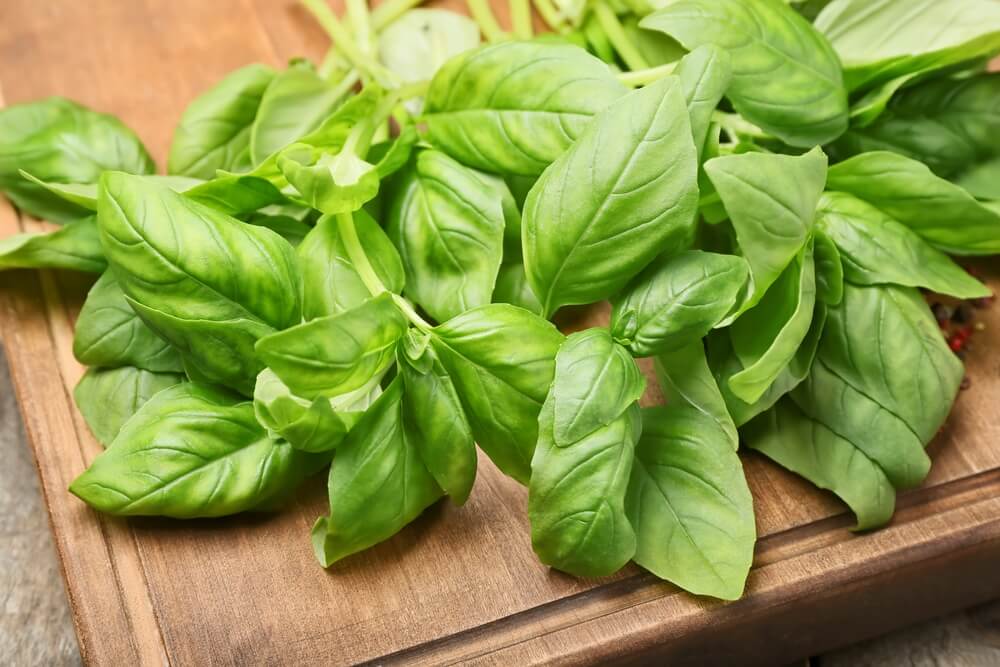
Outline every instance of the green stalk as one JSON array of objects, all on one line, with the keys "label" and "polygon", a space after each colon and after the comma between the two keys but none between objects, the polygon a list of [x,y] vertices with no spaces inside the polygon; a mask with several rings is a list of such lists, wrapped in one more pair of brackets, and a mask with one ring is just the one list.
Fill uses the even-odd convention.
[{"label": "green stalk", "polygon": [[593,5],[593,10],[598,22],[619,55],[630,70],[641,70],[649,68],[649,64],[627,36],[622,25],[611,7],[603,2],[598,2]]},{"label": "green stalk", "polygon": [[317,21],[326,32],[338,49],[349,62],[361,72],[368,75],[384,88],[393,88],[399,86],[397,77],[372,58],[362,53],[350,34],[324,0],[300,0],[303,5],[311,12]]},{"label": "green stalk", "polygon": [[407,100],[412,98],[425,96],[429,88],[431,81],[429,80],[426,80],[405,84],[396,89],[400,100]]},{"label": "green stalk", "polygon": [[523,40],[527,40],[533,38],[533,32],[531,10],[531,0],[509,0],[512,28],[515,38]]},{"label": "green stalk", "polygon": [[493,13],[488,0],[466,0],[470,14],[480,28],[487,41],[492,43],[505,40],[508,36],[506,32],[501,28]]},{"label": "green stalk", "polygon": [[318,74],[323,78],[328,80],[335,77],[342,72],[347,72],[350,68],[349,64],[344,60],[335,46],[331,46],[328,50],[318,68]]},{"label": "green stalk", "polygon": [[[336,217],[338,231],[343,242],[349,258],[362,281],[373,297],[388,291],[375,272],[366,254],[358,236],[353,217],[351,213],[338,213]],[[391,294],[394,302],[400,310],[413,325],[424,331],[428,331],[434,327],[422,318],[408,300],[398,294]]]},{"label": "green stalk", "polygon": [[375,31],[378,32],[398,18],[407,11],[422,4],[423,0],[387,0],[373,9],[371,13],[371,24]]},{"label": "green stalk", "polygon": [[751,123],[738,114],[715,111],[712,115],[712,121],[717,123],[732,137],[741,136],[759,139],[772,139],[773,137],[757,126]]},{"label": "green stalk", "polygon": [[348,18],[360,51],[367,57],[371,57],[373,52],[372,31],[369,19],[369,9],[367,0],[346,0],[346,8]]},{"label": "green stalk", "polygon": [[564,22],[562,15],[554,5],[551,0],[534,0],[534,5],[546,25],[554,32],[561,34],[568,32],[569,28]]},{"label": "green stalk", "polygon": [[630,87],[638,87],[647,85],[672,74],[676,68],[677,64],[676,62],[645,69],[619,73],[617,76],[618,80]]}]

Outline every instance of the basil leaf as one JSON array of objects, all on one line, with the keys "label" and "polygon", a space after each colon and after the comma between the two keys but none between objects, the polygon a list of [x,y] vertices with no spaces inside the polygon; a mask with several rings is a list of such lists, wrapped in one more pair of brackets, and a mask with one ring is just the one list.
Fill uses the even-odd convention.
[{"label": "basil leaf", "polygon": [[320,77],[308,61],[297,60],[292,62],[286,70],[277,74],[264,91],[250,131],[250,155],[254,166],[261,165],[268,157],[315,130],[342,104],[352,86],[347,86],[345,80],[334,84]]},{"label": "basil leaf", "polygon": [[732,221],[741,253],[749,263],[751,279],[749,293],[734,317],[757,304],[771,285],[801,251],[812,232],[816,208],[826,180],[826,155],[817,147],[804,155],[796,157],[757,153],[751,153],[713,158],[705,163],[705,170],[716,189]]},{"label": "basil leaf", "polygon": [[[341,235],[335,216],[323,216],[309,233],[297,251],[303,282],[303,316],[307,320],[338,314],[356,307],[369,299],[371,294],[361,278]],[[385,232],[364,210],[353,212],[354,226],[363,251],[382,284],[393,293],[401,293],[405,282],[404,270],[398,254]]]},{"label": "basil leaf", "polygon": [[834,241],[841,251],[846,279],[856,284],[866,285],[889,284],[926,288],[930,290],[964,299],[988,297],[992,292],[944,254],[930,246],[915,233],[867,203],[848,194],[837,192],[825,193],[819,206],[819,224]]},{"label": "basil leaf", "polygon": [[895,508],[895,489],[877,463],[862,453],[857,446],[821,423],[806,416],[790,399],[778,401],[777,406],[749,423],[742,431],[744,439],[748,446],[760,452],[780,465],[800,475],[820,488],[832,491],[846,503],[857,517],[856,531],[881,526],[890,520]]},{"label": "basil leaf", "polygon": [[425,99],[424,119],[429,142],[463,163],[483,170],[508,174],[537,175],[566,150],[588,125],[592,117],[628,92],[604,63],[575,46],[551,42],[502,42],[466,52],[446,63],[435,76]]},{"label": "basil leaf", "polygon": [[297,396],[268,368],[258,375],[254,390],[254,410],[257,421],[269,431],[273,437],[286,439],[295,449],[308,452],[321,452],[335,449],[381,392],[377,381],[336,398],[320,397],[310,401]]},{"label": "basil leaf", "polygon": [[855,287],[847,284],[842,305],[830,310],[824,335],[809,377],[791,395],[804,413],[854,443],[864,454],[878,463],[894,487],[907,488],[919,484],[927,473],[930,462],[923,450],[946,418],[964,373],[961,363],[948,348],[928,307],[916,290],[892,287]]},{"label": "basil leaf", "polygon": [[93,216],[72,222],[53,232],[16,234],[0,240],[0,270],[15,268],[46,268],[65,269],[96,273],[104,271],[107,265],[101,245],[98,229]]},{"label": "basil leaf", "polygon": [[120,285],[113,272],[107,270],[91,289],[76,321],[73,352],[79,362],[86,365],[111,367],[130,366],[153,372],[182,372],[182,366],[178,352],[143,323],[129,305]]},{"label": "basil leaf", "polygon": [[260,213],[254,213],[246,219],[246,223],[266,228],[276,233],[286,240],[293,248],[297,248],[305,239],[313,228],[304,222],[288,215],[272,215]]},{"label": "basil leaf", "polygon": [[451,58],[480,45],[480,31],[477,23],[467,16],[448,10],[416,8],[405,12],[381,31],[378,38],[378,52],[380,61],[404,82],[412,83],[430,80],[441,66]]},{"label": "basil leaf", "polygon": [[455,385],[476,441],[502,472],[524,483],[529,479],[532,453],[538,437],[538,415],[553,378],[556,353],[564,338],[551,323],[525,310],[504,304],[493,304],[470,310],[432,329],[431,344]]},{"label": "basil leaf", "polygon": [[891,151],[921,161],[942,178],[951,178],[976,164],[1000,153],[996,138],[1000,132],[1000,73],[983,73],[962,78],[943,77],[915,85],[902,91],[892,99],[887,111],[875,121],[862,127],[854,127],[831,147],[832,154],[842,159],[868,151]]},{"label": "basil leaf", "polygon": [[312,530],[312,541],[317,558],[324,568],[349,555],[365,549],[391,537],[442,496],[442,492],[422,462],[420,455],[405,426],[401,406],[403,391],[401,382],[397,377],[361,419],[338,449],[329,477],[330,514],[317,520]]},{"label": "basil leaf", "polygon": [[109,446],[126,422],[147,402],[160,391],[184,381],[183,375],[176,373],[156,373],[129,366],[124,366],[117,368],[91,368],[82,376],[73,393],[76,404],[95,438],[104,446]]},{"label": "basil leaf", "polygon": [[685,403],[642,409],[642,435],[635,449],[635,459],[628,488],[626,511],[636,537],[635,562],[652,573],[693,593],[729,600],[738,599],[742,594],[752,560],[756,535],[752,500],[739,458],[725,435],[713,420]]},{"label": "basil leaf", "polygon": [[953,179],[956,184],[978,199],[983,200],[1000,200],[1000,155],[974,165],[963,171]]},{"label": "basil leaf", "polygon": [[839,305],[843,297],[843,285],[845,278],[843,261],[839,250],[835,242],[824,230],[823,215],[819,216],[819,225],[814,232],[817,296],[824,304],[834,306]]},{"label": "basil leaf", "polygon": [[716,429],[724,433],[734,451],[738,448],[739,442],[736,426],[730,416],[720,387],[709,368],[703,343],[697,340],[661,354],[654,360],[654,368],[667,405],[684,404],[698,411],[716,424]]},{"label": "basil leaf", "polygon": [[728,52],[714,45],[706,44],[693,50],[679,61],[674,73],[680,80],[686,98],[694,143],[700,158],[707,139],[712,116],[729,87],[732,81],[733,72],[731,59]]},{"label": "basil leaf", "polygon": [[542,307],[528,282],[523,263],[514,263],[512,264],[504,264],[500,267],[492,299],[493,303],[505,303],[520,307],[537,315],[542,312]]},{"label": "basil leaf", "polygon": [[246,224],[137,177],[110,172],[102,177],[98,216],[103,248],[131,307],[148,326],[179,350],[186,366],[196,368],[199,377],[231,387],[249,395],[262,365],[256,358],[252,347],[258,338],[300,321],[299,278],[292,247],[272,231]]},{"label": "basil leaf", "polygon": [[526,274],[547,315],[562,305],[588,303],[606,298],[619,291],[659,253],[679,250],[690,244],[697,205],[697,160],[681,85],[676,77],[668,77],[629,94],[598,116],[568,151],[553,163],[533,187],[524,208],[523,241]]},{"label": "basil leaf", "polygon": [[237,172],[248,171],[252,166],[249,153],[250,131],[265,91],[276,75],[274,69],[260,64],[251,64],[231,72],[214,86],[191,102],[185,110],[175,131],[167,164],[167,173],[185,175],[208,180],[213,178],[218,169]]},{"label": "basil leaf", "polygon": [[770,288],[759,303],[735,320],[729,329],[734,349],[744,368],[728,379],[729,388],[739,399],[752,404],[761,398],[787,365],[791,362],[810,329],[816,297],[815,267],[813,245],[810,241]]},{"label": "basil leaf", "polygon": [[380,176],[375,166],[346,149],[338,153],[320,152],[305,144],[292,144],[278,154],[277,163],[282,173],[291,185],[297,190],[308,205],[325,213],[332,214],[356,211],[378,194],[380,182]]},{"label": "basil leaf", "polygon": [[652,264],[631,282],[624,292],[613,299],[611,330],[617,341],[625,346],[636,356],[650,356],[673,349],[702,338],[734,308],[748,278],[747,263],[740,257],[690,250]]},{"label": "basil leaf", "polygon": [[832,0],[817,17],[814,25],[829,39],[844,63],[845,77],[851,90],[867,88],[912,71],[928,71],[993,53],[1000,48],[1000,6],[989,0],[914,0],[904,3],[893,0]]},{"label": "basil leaf", "polygon": [[708,43],[729,51],[732,56],[732,82],[726,94],[737,111],[747,120],[793,146],[810,147],[834,140],[848,128],[848,104],[838,56],[824,37],[786,4],[777,0],[680,0],[643,19],[640,24],[644,28],[663,31],[691,50]]},{"label": "basil leaf", "polygon": [[320,458],[298,452],[286,443],[270,438],[257,423],[250,402],[214,388],[190,383],[184,383],[159,391],[129,420],[109,447],[70,486],[70,491],[96,509],[114,515],[153,515],[180,518],[215,517],[250,510],[294,488],[304,476],[314,471]]},{"label": "basil leaf", "polygon": [[415,435],[414,444],[422,460],[438,485],[458,505],[463,505],[468,498],[476,477],[477,457],[473,435],[454,385],[435,353],[426,334],[416,335],[411,330],[397,350],[397,367],[405,388],[402,411],[408,426]]},{"label": "basil leaf", "polygon": [[31,103],[16,105],[0,110],[0,189],[24,213],[62,224],[74,221],[89,215],[87,211],[54,195],[35,183],[23,179],[19,173],[22,169],[47,182],[74,183],[95,183],[104,170],[117,170],[138,174],[152,173],[155,167],[145,148],[133,132],[113,116],[96,112],[63,98],[53,97]]},{"label": "basil leaf", "polygon": [[597,577],[611,574],[626,564],[636,551],[633,530],[625,514],[625,495],[632,466],[633,450],[641,429],[637,400],[646,382],[627,352],[615,344],[606,329],[591,329],[570,335],[557,353],[555,377],[539,417],[539,437],[531,464],[528,505],[533,547],[542,562],[577,576]]},{"label": "basil leaf", "polygon": [[[96,212],[97,208],[98,186],[97,182],[89,183],[68,183],[48,182],[38,178],[25,170],[21,170],[21,175],[25,178],[70,203],[75,204],[89,211]],[[203,183],[200,179],[183,176],[166,176],[151,174],[143,177],[148,180],[169,188],[176,192],[184,192]]]},{"label": "basil leaf", "polygon": [[374,377],[381,375],[393,361],[396,344],[407,328],[407,322],[388,293],[383,293],[346,312],[315,319],[261,338],[256,345],[257,354],[293,392],[307,399],[340,395],[362,387]]},{"label": "basil leaf", "polygon": [[470,309],[490,303],[502,257],[505,220],[501,197],[512,198],[503,182],[491,180],[438,151],[421,151],[411,167],[398,180],[390,201],[388,232],[400,254],[406,271],[406,293],[434,318],[443,321]]},{"label": "basil leaf", "polygon": [[1000,252],[1000,213],[983,205],[961,188],[936,176],[923,163],[892,153],[879,151],[860,155],[830,167],[828,178],[828,189],[846,192],[867,202],[912,230],[939,250],[955,255],[988,255]]},{"label": "basil leaf", "polygon": [[782,398],[802,383],[809,374],[817,352],[820,339],[825,329],[827,309],[823,303],[817,303],[808,332],[789,363],[779,373],[763,394],[754,403],[748,403],[737,397],[729,388],[728,379],[745,368],[733,349],[732,338],[728,330],[717,331],[708,337],[708,361],[724,400],[727,413],[737,427],[742,426],[758,415],[770,409]]}]

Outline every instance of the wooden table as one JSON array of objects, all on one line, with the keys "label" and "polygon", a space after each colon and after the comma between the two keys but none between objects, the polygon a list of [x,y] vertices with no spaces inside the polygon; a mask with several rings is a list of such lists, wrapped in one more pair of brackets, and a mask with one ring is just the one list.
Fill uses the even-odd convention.
[{"label": "wooden table", "polygon": [[[973,389],[963,394],[947,427],[931,448],[935,466],[925,487],[903,495],[892,526],[870,534],[855,535],[840,503],[754,455],[745,458],[756,505],[760,540],[746,598],[731,605],[692,597],[633,568],[603,581],[581,581],[546,570],[530,552],[524,490],[483,461],[473,497],[464,509],[440,503],[391,541],[324,571],[313,562],[307,530],[325,504],[321,480],[303,490],[293,507],[277,516],[189,522],[111,519],[94,514],[64,490],[99,450],[68,397],[82,370],[70,355],[72,325],[88,283],[75,274],[11,272],[0,275],[0,327],[30,442],[35,452],[83,657],[93,664],[347,663],[368,660],[438,663],[464,659],[493,664],[630,660],[654,651],[679,664],[774,662],[791,660],[1000,595],[1000,436],[995,407],[1000,397],[999,343],[984,335],[969,361]],[[320,56],[327,41],[291,0],[135,1],[5,0],[0,7],[0,85],[9,104],[58,93],[119,116],[138,131],[162,165],[173,125],[189,99],[232,68],[255,60],[278,64],[293,55]],[[31,226],[8,209],[0,209],[0,236]],[[987,313],[989,330],[1000,330],[1000,308]]]}]

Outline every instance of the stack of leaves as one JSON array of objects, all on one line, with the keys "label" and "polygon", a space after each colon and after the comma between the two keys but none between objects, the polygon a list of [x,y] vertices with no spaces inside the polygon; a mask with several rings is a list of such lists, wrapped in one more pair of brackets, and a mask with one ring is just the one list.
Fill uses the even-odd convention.
[{"label": "stack of leaves", "polygon": [[[962,364],[946,345],[919,289],[972,299],[991,293],[947,256],[1000,254],[1000,77],[983,66],[1000,48],[1000,4],[989,0],[836,0],[785,3],[780,0],[539,0],[536,7],[555,33],[533,37],[528,0],[510,0],[514,34],[505,33],[482,0],[470,0],[472,19],[398,0],[369,13],[363,0],[348,0],[345,23],[319,0],[306,1],[336,44],[318,67],[299,59],[281,71],[254,64],[232,73],[189,105],[175,133],[165,176],[159,176],[138,138],[119,121],[58,98],[0,111],[0,187],[22,211],[64,225],[55,233],[21,235],[0,241],[0,267],[56,267],[100,274],[78,319],[73,353],[90,368],[75,391],[80,410],[106,449],[70,488],[91,506],[111,514],[205,517],[276,508],[309,476],[329,467],[330,512],[312,530],[315,553],[324,567],[388,538],[445,495],[461,505],[473,489],[479,447],[501,471],[527,486],[532,542],[542,562],[580,576],[608,576],[631,561],[695,593],[734,600],[743,592],[756,538],[752,501],[737,452],[740,442],[844,499],[864,530],[890,520],[897,491],[920,484],[931,465],[924,448],[948,415],[962,378]],[[612,301],[611,324],[564,337],[549,320],[562,306]],[[634,359],[652,356],[668,405],[639,409],[646,382]]]}]

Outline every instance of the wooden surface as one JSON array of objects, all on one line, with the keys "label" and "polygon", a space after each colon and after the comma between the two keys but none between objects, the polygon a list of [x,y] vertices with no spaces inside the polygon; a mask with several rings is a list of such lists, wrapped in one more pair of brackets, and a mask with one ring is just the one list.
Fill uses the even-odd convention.
[{"label": "wooden surface", "polygon": [[[632,660],[650,651],[666,654],[673,664],[776,662],[796,658],[1000,595],[1000,451],[995,407],[1000,397],[1000,341],[988,344],[1000,324],[999,308],[988,311],[987,331],[969,359],[971,383],[931,451],[935,465],[925,486],[902,496],[890,527],[864,536],[847,531],[851,522],[839,502],[751,454],[745,458],[761,537],[746,599],[728,605],[689,596],[633,568],[605,581],[580,581],[542,568],[530,550],[523,489],[483,460],[473,497],[463,509],[440,503],[389,542],[324,571],[315,564],[307,535],[313,519],[325,511],[322,479],[303,491],[292,507],[277,516],[204,521],[120,520],[98,516],[66,492],[66,486],[100,450],[73,407],[69,393],[82,371],[71,355],[72,324],[90,281],[71,274],[12,272],[0,274],[0,327],[28,436],[34,450],[83,657],[92,664],[334,664],[372,660],[435,664],[465,659],[487,664]],[[60,1],[4,0],[0,5],[0,84],[8,104],[59,93],[119,116],[142,136],[161,165],[179,112],[194,95],[234,67],[256,60],[277,64],[294,55],[320,56],[327,45],[322,35],[290,0]],[[0,208],[0,237],[32,225]]]}]

